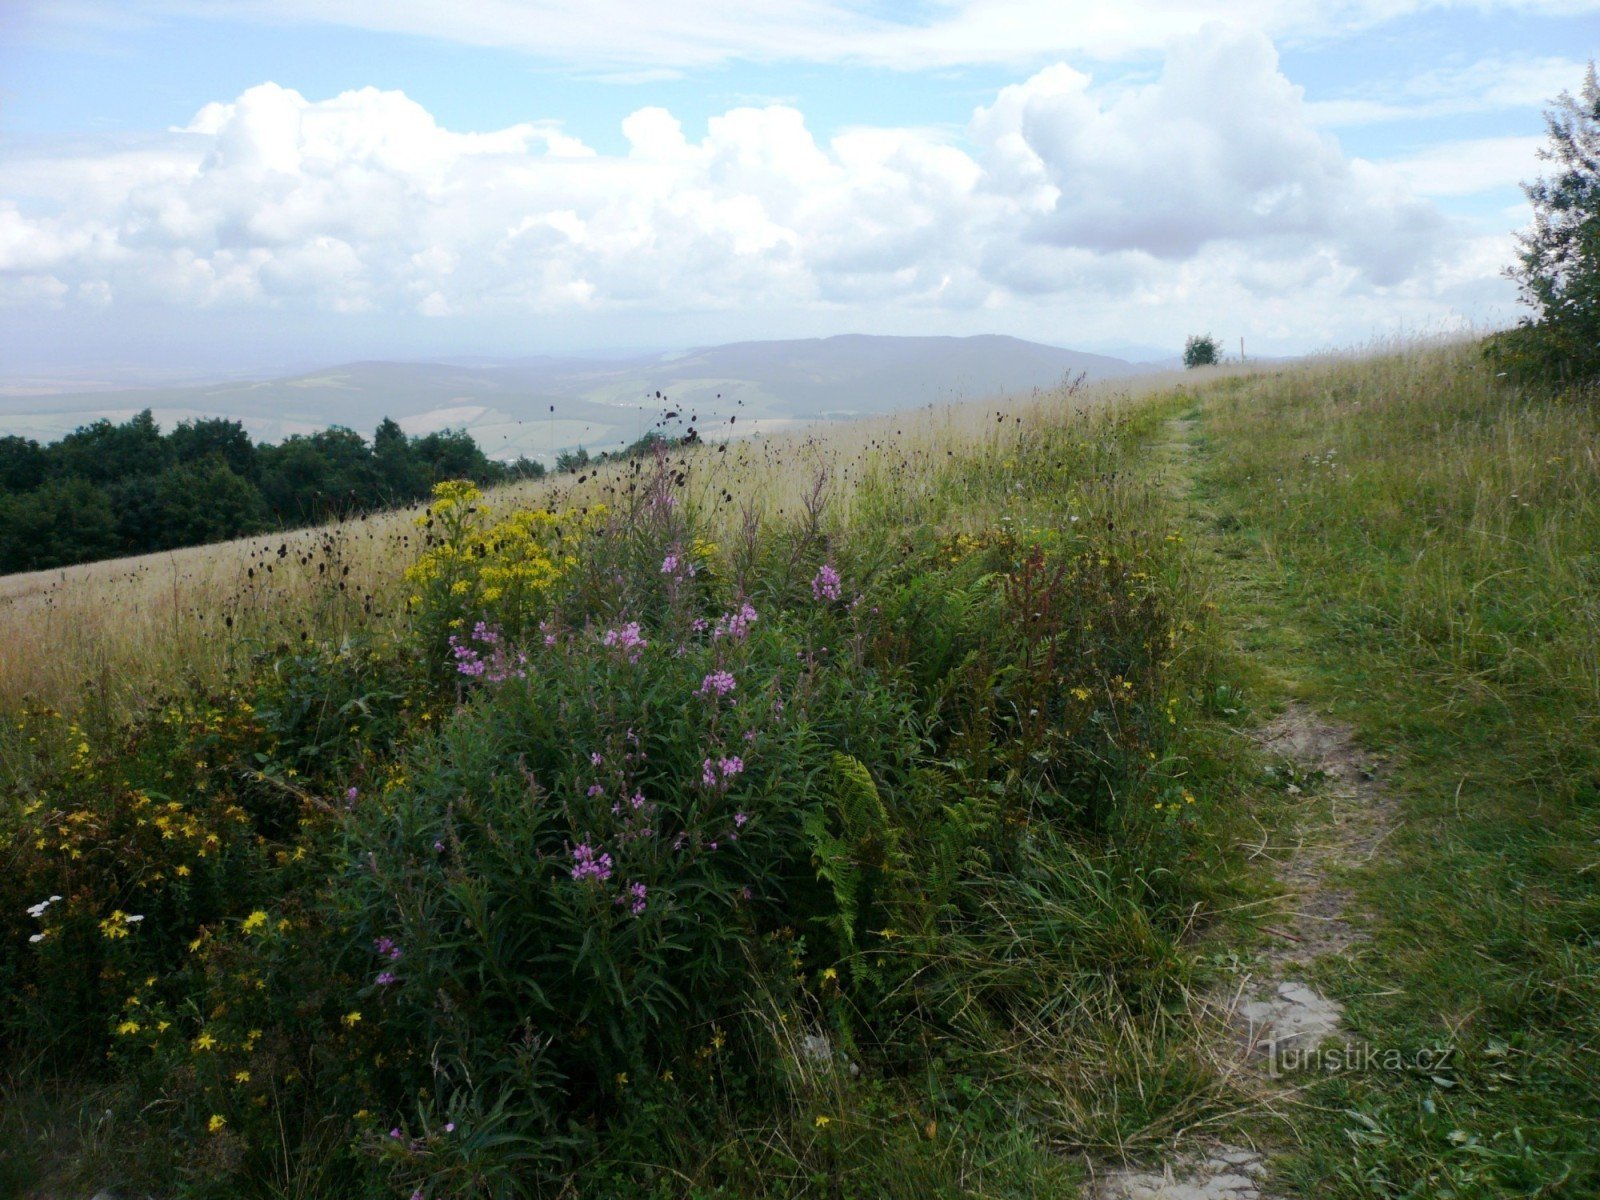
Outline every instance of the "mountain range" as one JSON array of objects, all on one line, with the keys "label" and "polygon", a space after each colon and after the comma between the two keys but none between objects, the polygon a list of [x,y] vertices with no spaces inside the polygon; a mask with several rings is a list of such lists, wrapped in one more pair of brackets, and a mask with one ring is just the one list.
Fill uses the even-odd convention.
[{"label": "mountain range", "polygon": [[677,429],[692,423],[702,435],[713,438],[768,431],[801,422],[843,418],[1054,387],[1081,375],[1092,381],[1136,374],[1167,364],[1144,364],[996,335],[964,337],[903,337],[844,335],[819,339],[745,342],[621,359],[539,357],[461,362],[354,362],[276,379],[234,380],[206,385],[0,396],[0,432],[49,441],[97,418],[121,421],[148,407],[164,429],[188,418],[219,417],[239,420],[257,441],[271,441],[340,424],[367,434],[385,417],[394,417],[409,434],[465,428],[491,457],[547,459],[578,446],[597,451],[626,445],[675,412]]}]

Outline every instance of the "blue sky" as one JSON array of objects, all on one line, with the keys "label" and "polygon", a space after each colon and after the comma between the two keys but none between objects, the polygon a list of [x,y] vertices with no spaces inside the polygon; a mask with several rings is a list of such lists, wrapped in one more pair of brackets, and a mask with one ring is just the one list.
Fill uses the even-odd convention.
[{"label": "blue sky", "polygon": [[1200,328],[1282,354],[1516,317],[1515,290],[1499,274],[1528,215],[1517,182],[1537,174],[1542,107],[1600,52],[1600,2],[1362,0],[1094,5],[1038,0],[951,0],[915,5],[804,0],[564,3],[509,0],[196,0],[24,3],[0,13],[0,386],[120,367],[217,370],[384,356],[558,352],[849,332],[1009,333],[1089,349],[1170,348]]}]

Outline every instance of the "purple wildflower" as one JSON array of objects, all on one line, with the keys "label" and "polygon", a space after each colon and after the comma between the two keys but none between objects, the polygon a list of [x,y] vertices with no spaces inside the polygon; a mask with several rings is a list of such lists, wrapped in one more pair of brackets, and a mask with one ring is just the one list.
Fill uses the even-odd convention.
[{"label": "purple wildflower", "polygon": [[706,675],[698,692],[699,695],[721,697],[731,693],[736,687],[736,681],[733,675],[725,670],[718,670]]},{"label": "purple wildflower", "polygon": [[571,878],[580,882],[591,879],[601,883],[611,877],[613,868],[611,856],[607,853],[601,852],[597,853],[594,848],[585,843],[579,845],[571,851],[575,864],[571,871]]},{"label": "purple wildflower", "polygon": [[602,639],[603,645],[609,648],[621,648],[627,655],[630,662],[637,662],[640,652],[648,646],[648,641],[642,636],[641,627],[638,622],[630,622],[617,629],[607,630]]},{"label": "purple wildflower", "polygon": [[640,916],[646,911],[648,888],[641,882],[633,882],[614,901],[615,905],[629,904],[631,913],[635,918]]},{"label": "purple wildflower", "polygon": [[387,936],[382,936],[374,940],[375,950],[379,955],[395,962],[402,957],[403,952],[399,945],[391,938]]},{"label": "purple wildflower", "polygon": [[391,971],[386,970],[377,974],[376,983],[381,986],[386,986],[391,985],[397,981],[397,976]]},{"label": "purple wildflower", "polygon": [[675,553],[669,553],[664,559],[661,565],[660,573],[667,575],[676,575],[678,571],[680,563],[679,556]]},{"label": "purple wildflower", "polygon": [[814,599],[820,600],[837,601],[842,594],[841,577],[832,564],[823,564],[811,582]]},{"label": "purple wildflower", "polygon": [[737,612],[728,613],[718,618],[712,632],[713,639],[728,638],[732,640],[742,640],[748,636],[749,626],[759,619],[757,611],[746,600]]}]

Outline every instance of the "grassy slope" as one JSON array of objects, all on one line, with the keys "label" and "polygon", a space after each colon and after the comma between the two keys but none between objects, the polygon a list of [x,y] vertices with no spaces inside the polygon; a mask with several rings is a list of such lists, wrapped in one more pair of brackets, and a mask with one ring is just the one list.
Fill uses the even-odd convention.
[{"label": "grassy slope", "polygon": [[[1600,1183],[1592,1133],[1600,1004],[1597,715],[1600,711],[1600,422],[1595,404],[1519,396],[1492,378],[1470,348],[1442,349],[1204,382],[1192,393],[1147,401],[1125,445],[1147,451],[1135,474],[1175,474],[1171,490],[1119,501],[1121,515],[1153,528],[1189,523],[1194,554],[1174,554],[1162,591],[1179,602],[1198,688],[1185,703],[1184,785],[1226,804],[1250,749],[1215,720],[1248,694],[1260,705],[1296,693],[1351,724],[1391,759],[1405,819],[1382,861],[1351,875],[1375,915],[1372,939],[1351,962],[1328,964],[1321,985],[1345,999],[1355,1031],[1380,1048],[1455,1047],[1452,1070],[1436,1079],[1389,1072],[1315,1081],[1289,1119],[1296,1151],[1280,1165],[1279,1191],[1320,1196],[1595,1195]],[[824,1102],[838,1117],[825,1131],[802,1111],[791,1124],[751,1128],[730,1097],[725,1128],[685,1132],[675,1154],[684,1193],[710,1177],[759,1179],[771,1193],[881,1194],[887,1180],[903,1194],[1071,1194],[1064,1153],[1147,1148],[1188,1130],[1237,1131],[1236,1114],[1179,1009],[1133,1020],[1087,979],[1136,954],[1115,921],[1085,932],[1073,913],[1094,909],[1114,862],[1064,861],[1059,879],[1028,883],[1056,894],[1032,929],[999,922],[986,944],[951,944],[950,955],[1034,988],[1042,946],[1060,951],[1064,1007],[1032,1027],[988,1031],[1005,1046],[1003,1070],[979,1039],[932,1054],[922,1077],[854,1085]],[[890,510],[858,498],[850,473],[878,457],[955,501],[944,529],[980,528],[1005,511],[935,468],[949,446],[982,447],[996,430],[945,425],[901,441],[822,449],[851,492],[842,518],[871,523]],[[4,1096],[17,1134],[94,1141],[100,1097],[69,1090],[57,1104],[38,1094]],[[795,490],[762,483],[775,464],[755,454],[721,477],[743,498],[766,485],[770,512]],[[1193,971],[1192,949],[1169,944],[1152,953],[1181,990]],[[1222,962],[1247,931],[1222,924],[1201,948]],[[1232,837],[1223,813],[1205,836],[1218,848]],[[890,496],[896,506],[931,493],[921,483]],[[1166,435],[1192,448],[1151,453]],[[720,1164],[696,1158],[721,1138]],[[1269,824],[1279,816],[1272,800],[1254,814]],[[46,1161],[72,1154],[39,1144]]]},{"label": "grassy slope", "polygon": [[[1181,940],[1198,915],[1228,900],[1238,880],[1230,859],[1234,761],[1220,727],[1196,711],[1202,688],[1179,695],[1140,694],[1134,704],[1171,734],[1159,739],[1169,756],[1139,769],[1116,837],[1056,837],[1041,822],[1037,871],[976,873],[968,881],[976,917],[953,925],[927,962],[929,980],[950,979],[928,1004],[959,1014],[938,1028],[910,1021],[858,1081],[817,1071],[797,1046],[787,1046],[791,1086],[783,1097],[751,1097],[732,1084],[701,1090],[692,1112],[665,1099],[652,1114],[655,1142],[613,1145],[585,1168],[589,1194],[637,1194],[645,1177],[664,1195],[833,1195],[1036,1194],[1043,1188],[1070,1195],[1076,1153],[1149,1149],[1184,1128],[1221,1121],[1228,1109],[1183,1002],[1192,966]],[[1087,566],[1128,550],[1159,576],[1134,575],[1128,585],[1171,603],[1173,684],[1205,675],[1202,606],[1207,587],[1168,521],[1173,514],[1137,468],[1179,400],[1169,395],[1124,414],[1073,415],[1079,403],[1048,397],[1007,413],[917,415],[854,447],[795,441],[784,455],[755,446],[747,459],[703,457],[709,476],[690,481],[689,502],[736,533],[748,505],[761,502],[781,539],[797,483],[828,467],[839,485],[831,516],[839,549],[896,570],[912,540],[932,545],[965,535],[981,540],[1044,537],[1082,548]],[[92,1191],[108,1179],[165,1184],[171,1144],[138,1131],[150,1097],[68,1083],[54,1094],[22,1065],[12,1082],[0,1083],[0,1192],[47,1195],[69,1186]],[[258,1174],[251,1194],[347,1195],[318,1180],[318,1150],[286,1147],[270,1178]],[[40,750],[9,721],[1,738],[0,779],[26,779]],[[319,594],[314,588],[259,597],[262,613],[289,635]],[[792,1042],[795,1022],[777,999],[746,1016],[775,1042]],[[123,769],[116,741],[89,733],[108,777]],[[309,626],[324,636],[361,617],[344,610]],[[1184,788],[1201,794],[1201,806],[1173,813]],[[363,586],[378,586],[384,565],[369,557]],[[221,658],[233,649],[227,637],[198,643]],[[237,685],[249,689],[253,664],[237,661]],[[740,504],[718,504],[714,488],[725,482]],[[292,553],[276,560],[283,571],[307,573]],[[17,901],[34,902],[50,890],[41,880]],[[921,584],[937,587],[947,567],[931,566]],[[419,726],[406,734],[419,747],[429,739]]]},{"label": "grassy slope", "polygon": [[1348,962],[1328,964],[1324,984],[1347,1001],[1355,1030],[1377,1047],[1455,1047],[1454,1071],[1440,1079],[1389,1073],[1317,1081],[1294,1131],[1304,1145],[1289,1174],[1307,1196],[1596,1195],[1600,1186],[1594,1119],[1600,1111],[1600,818],[1600,412],[1592,397],[1526,397],[1493,378],[1471,347],[1420,351],[1225,384],[1201,392],[1197,499],[1209,542],[1227,564],[1222,610],[1238,644],[1239,664],[1265,694],[1296,691],[1357,729],[1372,748],[1391,755],[1403,822],[1378,861],[1351,878],[1374,917],[1372,941]]}]

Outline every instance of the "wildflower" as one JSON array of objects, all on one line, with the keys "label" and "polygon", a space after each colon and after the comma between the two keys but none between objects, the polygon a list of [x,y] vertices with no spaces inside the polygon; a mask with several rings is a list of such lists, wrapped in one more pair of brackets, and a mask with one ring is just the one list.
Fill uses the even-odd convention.
[{"label": "wildflower", "polygon": [[724,757],[719,760],[719,768],[725,780],[743,772],[744,764],[741,758],[737,756]]},{"label": "wildflower", "polygon": [[244,920],[241,927],[243,931],[250,932],[262,927],[266,924],[268,917],[264,911],[258,909],[247,916]]},{"label": "wildflower", "polygon": [[387,936],[382,936],[374,940],[374,948],[378,954],[392,961],[396,961],[402,957],[403,951],[393,939]]},{"label": "wildflower", "polygon": [[227,1122],[226,1118],[220,1114],[213,1114],[209,1119],[207,1125],[208,1132],[215,1134],[219,1132],[226,1126]]},{"label": "wildflower", "polygon": [[669,553],[663,560],[660,570],[660,573],[667,575],[676,575],[678,571],[680,563],[679,556],[675,553]]},{"label": "wildflower", "polygon": [[103,936],[113,940],[125,938],[129,935],[128,927],[143,921],[144,916],[136,914],[128,914],[120,910],[114,910],[110,916],[98,923]]},{"label": "wildflower", "polygon": [[353,1029],[362,1019],[361,1011],[350,1011],[341,1018],[341,1022],[348,1028]]},{"label": "wildflower", "polygon": [[757,611],[748,602],[744,602],[738,611],[719,617],[712,631],[713,639],[728,638],[732,640],[742,640],[748,636],[749,626],[759,619]]},{"label": "wildflower", "polygon": [[590,879],[601,882],[611,878],[613,864],[610,854],[602,852],[598,853],[594,848],[585,843],[577,846],[571,851],[575,864],[570,873],[573,880],[581,882]]},{"label": "wildflower", "polygon": [[47,936],[47,932],[40,932],[30,935],[28,941],[33,944],[37,944],[43,941]]},{"label": "wildflower", "polygon": [[736,813],[734,817],[734,822],[736,827],[741,828],[748,820],[748,814],[741,811]]},{"label": "wildflower", "polygon": [[646,885],[641,882],[633,882],[613,902],[618,906],[628,903],[632,916],[639,917],[646,911],[648,890]]},{"label": "wildflower", "polygon": [[811,582],[814,599],[820,600],[837,601],[842,594],[841,577],[835,568],[830,564],[823,564]]},{"label": "wildflower", "polygon": [[251,1076],[251,1072],[246,1069],[236,1071],[233,1077],[234,1081],[241,1084],[250,1082]]},{"label": "wildflower", "polygon": [[818,1115],[815,1119],[814,1124],[816,1128],[821,1129],[828,1127],[831,1123],[831,1118],[825,1115]]},{"label": "wildflower", "polygon": [[456,1124],[453,1122],[447,1122],[444,1127],[444,1132],[449,1133],[453,1133],[456,1128]]},{"label": "wildflower", "polygon": [[380,986],[387,986],[391,985],[397,981],[397,976],[392,972],[385,970],[377,975],[375,982]]},{"label": "wildflower", "polygon": [[607,630],[602,639],[602,644],[609,648],[617,648],[626,652],[630,662],[637,662],[641,651],[648,647],[648,641],[642,635],[641,625],[637,622],[631,622],[616,629]]},{"label": "wildflower", "polygon": [[46,900],[31,906],[26,910],[30,916],[40,919],[52,904],[59,901],[63,898],[58,895],[53,895]]},{"label": "wildflower", "polygon": [[125,1020],[117,1025],[115,1031],[118,1036],[127,1036],[138,1033],[141,1027],[138,1022],[131,1020]]},{"label": "wildflower", "polygon": [[724,670],[720,670],[707,674],[704,678],[697,694],[709,697],[713,696],[718,697],[726,696],[736,688],[736,680],[730,672]]},{"label": "wildflower", "polygon": [[203,1032],[193,1041],[193,1048],[198,1052],[203,1052],[208,1051],[214,1048],[216,1044],[216,1040],[212,1034],[208,1032]]},{"label": "wildflower", "polygon": [[359,794],[358,788],[352,786],[346,790],[345,798],[348,805],[354,805],[358,798]]}]

